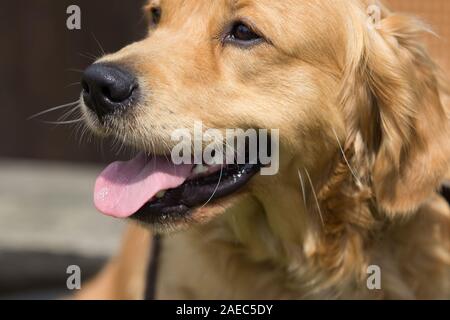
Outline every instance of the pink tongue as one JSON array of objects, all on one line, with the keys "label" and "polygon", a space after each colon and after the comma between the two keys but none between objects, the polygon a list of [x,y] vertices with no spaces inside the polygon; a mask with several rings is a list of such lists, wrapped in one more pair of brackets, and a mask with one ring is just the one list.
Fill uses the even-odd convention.
[{"label": "pink tongue", "polygon": [[94,202],[97,209],[101,212],[109,216],[120,218],[126,218],[134,214],[155,196],[160,191],[176,188],[183,184],[190,174],[193,167],[192,165],[175,165],[169,161],[164,157],[157,157],[150,159],[142,153],[135,158],[126,162],[116,162],[107,167],[100,175],[96,182],[94,194]]}]

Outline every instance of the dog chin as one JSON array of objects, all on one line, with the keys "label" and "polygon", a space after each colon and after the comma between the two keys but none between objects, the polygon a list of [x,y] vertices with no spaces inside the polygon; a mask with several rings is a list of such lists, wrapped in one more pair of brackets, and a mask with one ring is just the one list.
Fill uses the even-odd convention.
[{"label": "dog chin", "polygon": [[150,220],[144,216],[140,217],[136,216],[132,216],[131,219],[146,228],[157,234],[169,234],[177,232],[189,230],[198,226],[206,225],[223,216],[233,208],[238,207],[241,202],[249,195],[249,192],[240,192],[222,199],[215,200],[213,203],[208,203],[207,205],[190,210],[184,217],[173,217],[159,218],[155,220]]}]

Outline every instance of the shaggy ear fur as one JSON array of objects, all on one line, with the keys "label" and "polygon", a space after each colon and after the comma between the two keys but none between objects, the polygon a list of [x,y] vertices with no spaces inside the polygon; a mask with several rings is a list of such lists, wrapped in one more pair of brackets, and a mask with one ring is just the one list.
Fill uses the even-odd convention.
[{"label": "shaggy ear fur", "polygon": [[[373,191],[380,209],[390,215],[410,212],[418,208],[439,186],[449,167],[450,150],[449,119],[440,96],[440,86],[435,66],[420,42],[419,37],[428,30],[422,24],[413,18],[384,12],[380,23],[372,27],[366,24],[360,31],[361,43],[354,42],[350,44],[350,61],[346,85],[351,84],[343,93],[343,102],[347,107],[347,114],[351,119],[351,134],[361,134],[372,156],[372,169],[371,180]],[[351,90],[356,91],[357,98],[351,98]],[[350,111],[349,103],[354,106]],[[359,53],[355,56],[356,49]]]}]

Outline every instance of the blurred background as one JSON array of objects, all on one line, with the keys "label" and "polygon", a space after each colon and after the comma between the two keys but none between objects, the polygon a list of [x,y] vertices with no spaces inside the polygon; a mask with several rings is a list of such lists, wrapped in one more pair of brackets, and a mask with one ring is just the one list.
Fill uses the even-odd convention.
[{"label": "blurred background", "polygon": [[[75,125],[50,125],[41,121],[56,121],[71,108],[65,108],[42,116],[31,121],[27,118],[46,109],[79,100],[81,72],[104,52],[114,52],[127,44],[143,37],[146,32],[146,22],[141,10],[145,0],[0,0],[0,229],[0,298],[50,298],[70,293],[66,288],[66,270],[69,265],[80,265],[83,281],[92,276],[117,249],[124,223],[103,217],[92,206],[92,190],[95,179],[106,163],[125,155],[116,155],[108,141],[87,141],[86,137],[80,143],[80,134]],[[67,30],[67,7],[74,4],[81,8],[81,30]]]},{"label": "blurred background", "polygon": [[[91,199],[94,180],[106,162],[127,156],[113,152],[109,141],[81,139],[75,125],[52,125],[36,120],[26,120],[31,116],[44,110],[78,100],[81,72],[103,52],[113,52],[128,44],[145,36],[146,22],[141,10],[146,0],[0,0],[0,234],[0,299],[52,298],[71,293],[66,289],[66,270],[69,265],[81,266],[83,281],[95,274],[107,258],[117,250],[124,225],[118,221],[103,217],[94,210]],[[436,59],[446,70],[450,70],[450,0],[386,0],[393,9],[415,14],[429,23],[440,37],[427,38],[429,47]],[[81,30],[68,30],[66,8],[74,4],[81,8]],[[69,108],[42,115],[38,120],[57,121]]]}]

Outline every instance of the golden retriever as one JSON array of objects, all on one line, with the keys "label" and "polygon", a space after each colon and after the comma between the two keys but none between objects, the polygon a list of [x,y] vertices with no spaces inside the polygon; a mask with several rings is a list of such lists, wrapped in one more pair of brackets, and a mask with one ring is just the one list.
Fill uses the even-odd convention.
[{"label": "golden retriever", "polygon": [[[450,298],[450,210],[445,200],[437,192],[449,169],[449,112],[444,102],[448,91],[438,69],[422,45],[421,37],[428,29],[414,18],[394,13],[382,6],[370,7],[371,2],[356,0],[150,0],[145,9],[150,21],[149,34],[145,39],[102,58],[87,70],[83,81],[82,108],[87,125],[96,133],[115,137],[118,141],[159,159],[156,167],[175,145],[170,133],[179,128],[190,128],[199,120],[208,128],[279,129],[279,173],[273,176],[253,175],[236,190],[215,197],[203,205],[195,201],[186,207],[181,190],[189,181],[175,179],[168,168],[156,178],[149,179],[142,155],[129,162],[112,164],[99,179],[95,197],[98,210],[115,217],[134,218],[149,228],[131,224],[120,255],[79,295],[80,299],[143,299],[151,241],[150,231],[164,233],[156,286],[156,299],[415,299]],[[381,287],[369,288],[370,266],[375,266],[381,273]],[[144,186],[155,189],[151,195],[142,195]],[[367,8],[380,10],[375,18]]]}]

